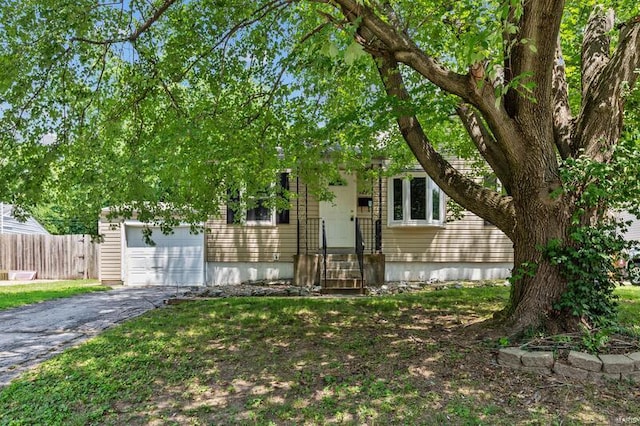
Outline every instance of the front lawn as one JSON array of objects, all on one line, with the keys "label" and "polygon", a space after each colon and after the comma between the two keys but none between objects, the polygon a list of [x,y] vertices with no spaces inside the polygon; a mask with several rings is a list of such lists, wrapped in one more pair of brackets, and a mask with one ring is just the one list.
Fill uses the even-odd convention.
[{"label": "front lawn", "polygon": [[[502,332],[480,323],[505,303],[509,291],[504,286],[433,291],[385,297],[339,298],[228,298],[180,304],[154,311],[114,329],[47,362],[0,392],[0,424],[131,424],[135,425],[194,424],[381,424],[573,424],[621,422],[640,418],[640,390],[629,383],[585,384],[502,369],[493,360]],[[631,326],[640,324],[637,314],[640,288],[622,290],[624,320]]]},{"label": "front lawn", "polygon": [[620,322],[636,330],[640,336],[640,286],[626,286],[624,287],[620,287],[616,290],[616,294],[620,297],[620,305],[619,314]]},{"label": "front lawn", "polygon": [[99,285],[98,280],[69,280],[43,283],[18,284],[14,285],[0,286],[0,309],[6,309],[23,305],[40,302],[56,298],[69,297],[80,294],[97,291],[103,291],[111,288]]}]

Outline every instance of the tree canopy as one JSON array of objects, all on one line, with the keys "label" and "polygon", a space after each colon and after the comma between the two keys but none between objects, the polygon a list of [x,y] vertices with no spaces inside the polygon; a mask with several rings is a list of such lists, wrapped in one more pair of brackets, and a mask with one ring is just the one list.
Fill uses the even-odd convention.
[{"label": "tree canopy", "polygon": [[[634,88],[640,63],[640,16],[635,2],[621,0],[585,1],[529,0],[458,1],[404,0],[266,0],[257,2],[199,0],[129,1],[7,0],[0,7],[0,148],[0,198],[25,207],[52,200],[95,218],[103,206],[121,206],[113,212],[126,215],[137,209],[144,221],[179,214],[195,222],[217,212],[231,187],[258,190],[272,180],[276,170],[291,169],[319,193],[339,164],[355,169],[364,168],[374,157],[385,156],[402,165],[414,157],[451,199],[496,225],[514,241],[516,272],[536,266],[535,273],[517,274],[509,316],[523,328],[551,316],[568,283],[559,266],[544,257],[542,248],[557,240],[574,247],[572,226],[601,220],[613,201],[611,188],[624,188],[621,204],[638,200],[637,170],[630,159],[637,150],[637,92]],[[506,188],[505,194],[486,188],[450,165],[448,156],[474,157],[492,170]],[[579,179],[566,173],[577,165],[590,172]],[[599,199],[585,205],[585,193]]]}]

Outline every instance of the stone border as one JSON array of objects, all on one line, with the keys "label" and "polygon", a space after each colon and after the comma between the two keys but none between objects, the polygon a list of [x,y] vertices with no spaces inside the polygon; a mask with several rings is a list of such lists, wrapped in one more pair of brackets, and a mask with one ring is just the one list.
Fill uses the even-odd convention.
[{"label": "stone border", "polygon": [[[209,297],[217,298],[221,297],[270,296],[280,297],[289,296],[321,296],[321,286],[317,285],[307,286],[294,285],[290,279],[282,279],[280,280],[267,280],[247,281],[240,284],[218,285],[200,287],[193,290],[188,296],[204,298]],[[437,280],[415,282],[397,281],[386,282],[382,285],[366,285],[365,290],[367,296],[383,296],[415,292],[425,289],[440,290],[487,287],[510,286],[508,282],[503,280],[457,281],[442,282]]]},{"label": "stone border", "polygon": [[570,351],[566,363],[555,359],[553,352],[530,352],[514,347],[499,349],[497,360],[499,365],[518,370],[549,376],[553,374],[567,378],[594,381],[610,380],[614,381],[627,380],[640,384],[640,351],[624,355],[601,355],[597,356],[577,351]]}]

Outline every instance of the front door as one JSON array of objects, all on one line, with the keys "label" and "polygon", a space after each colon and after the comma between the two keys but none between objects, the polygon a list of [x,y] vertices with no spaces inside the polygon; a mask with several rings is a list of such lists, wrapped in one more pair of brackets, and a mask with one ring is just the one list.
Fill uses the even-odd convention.
[{"label": "front door", "polygon": [[319,206],[320,212],[320,217],[324,219],[327,238],[327,247],[334,248],[351,248],[355,247],[355,218],[357,206],[357,181],[355,176],[343,173],[340,181],[332,183],[329,188],[335,197],[332,201],[322,201]]}]

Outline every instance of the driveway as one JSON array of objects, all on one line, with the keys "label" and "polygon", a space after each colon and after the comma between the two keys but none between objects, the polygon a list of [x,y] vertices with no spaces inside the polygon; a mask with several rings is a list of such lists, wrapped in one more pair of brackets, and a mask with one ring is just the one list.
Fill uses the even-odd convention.
[{"label": "driveway", "polygon": [[190,288],[162,287],[122,287],[108,291],[91,293],[63,299],[58,299],[21,307],[0,311],[0,389],[29,368],[61,352],[65,349],[76,345],[123,321],[140,315],[150,310],[164,306],[164,300],[187,292]]}]

